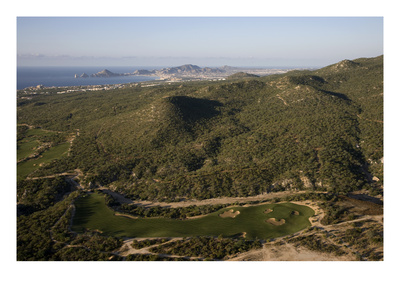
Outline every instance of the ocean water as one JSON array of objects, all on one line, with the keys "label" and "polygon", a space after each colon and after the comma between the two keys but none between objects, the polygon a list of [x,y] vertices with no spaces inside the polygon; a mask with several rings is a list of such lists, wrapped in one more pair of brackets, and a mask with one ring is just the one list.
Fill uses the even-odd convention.
[{"label": "ocean water", "polygon": [[131,73],[138,69],[145,69],[149,70],[156,69],[160,69],[163,67],[84,67],[80,66],[78,67],[17,67],[17,90],[33,86],[42,85],[46,87],[53,87],[89,85],[96,85],[113,84],[137,82],[147,81],[157,79],[157,77],[137,76],[123,76],[104,78],[89,77],[87,78],[74,78],[75,73],[79,76],[84,73],[90,75],[101,71],[105,68],[114,73]]}]

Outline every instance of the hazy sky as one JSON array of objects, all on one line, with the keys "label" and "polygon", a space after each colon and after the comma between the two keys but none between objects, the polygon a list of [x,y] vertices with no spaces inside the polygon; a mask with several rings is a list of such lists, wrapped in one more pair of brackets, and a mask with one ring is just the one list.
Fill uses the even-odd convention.
[{"label": "hazy sky", "polygon": [[156,66],[174,66],[189,63],[205,66],[219,66],[224,65],[243,66],[324,66],[345,59],[353,59],[361,57],[373,57],[383,54],[383,17],[378,17],[17,17],[17,58],[18,66]]}]

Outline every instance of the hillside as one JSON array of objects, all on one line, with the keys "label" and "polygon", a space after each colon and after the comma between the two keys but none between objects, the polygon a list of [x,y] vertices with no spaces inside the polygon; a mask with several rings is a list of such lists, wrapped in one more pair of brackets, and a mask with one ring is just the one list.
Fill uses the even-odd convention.
[{"label": "hillside", "polygon": [[[73,93],[66,95],[43,95],[34,97],[31,101],[18,101],[18,123],[41,127],[45,129],[67,132],[79,130],[80,134],[74,141],[70,155],[34,171],[37,176],[79,169],[85,174],[84,183],[107,186],[132,198],[166,200],[178,198],[201,199],[223,196],[250,196],[273,191],[303,189],[344,193],[364,189],[375,195],[381,193],[383,176],[383,56],[375,58],[345,61],[314,71],[293,71],[286,74],[244,79],[240,81],[219,83],[202,82],[144,88],[136,87],[110,91]],[[199,67],[187,65],[184,72],[196,72]]]},{"label": "hillside", "polygon": [[251,74],[243,72],[238,72],[236,73],[231,75],[227,77],[228,81],[230,79],[241,79],[249,77],[260,77],[257,75]]},{"label": "hillside", "polygon": [[383,87],[383,56],[340,62],[315,71],[292,71],[280,75],[234,78],[216,82],[209,81],[127,85],[122,88],[98,91],[83,90],[67,93],[57,88],[17,91],[17,260],[343,260],[383,260]]}]

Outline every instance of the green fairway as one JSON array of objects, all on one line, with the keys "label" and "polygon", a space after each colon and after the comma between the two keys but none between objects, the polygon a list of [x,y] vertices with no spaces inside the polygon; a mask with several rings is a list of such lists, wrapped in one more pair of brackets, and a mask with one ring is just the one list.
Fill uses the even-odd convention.
[{"label": "green fairway", "polygon": [[[40,154],[40,157],[34,158],[17,163],[17,179],[24,179],[31,173],[39,168],[43,164],[45,164],[57,159],[67,154],[70,144],[70,142],[58,143],[54,146],[52,146]],[[27,158],[31,155],[37,152],[36,147],[42,146],[58,134],[58,133],[41,129],[39,128],[29,129],[24,133],[22,138],[17,142],[17,161]]]},{"label": "green fairway", "polygon": [[17,177],[22,179],[27,177],[31,173],[40,167],[40,164],[48,163],[54,160],[59,158],[64,155],[66,155],[70,146],[70,143],[66,142],[50,148],[50,149],[42,153],[42,154],[39,158],[26,161],[17,164]]},{"label": "green fairway", "polygon": [[[76,212],[73,222],[72,231],[81,232],[86,229],[93,230],[98,230],[106,235],[121,237],[178,237],[201,236],[217,236],[222,235],[227,237],[240,234],[246,231],[246,237],[253,238],[269,239],[294,233],[306,228],[311,225],[308,219],[314,215],[314,211],[309,207],[290,203],[267,204],[247,207],[233,207],[222,209],[203,217],[185,220],[180,220],[164,218],[141,218],[135,219],[119,216],[115,216],[113,211],[105,205],[104,195],[94,193],[80,199],[75,202]],[[230,209],[241,212],[234,218],[221,218],[219,215]],[[270,218],[285,219],[285,224],[277,226],[266,222]],[[268,209],[273,210],[269,214],[264,213]]]},{"label": "green fairway", "polygon": [[26,158],[31,155],[36,151],[33,149],[39,145],[39,142],[36,140],[31,140],[27,138],[25,140],[17,144],[17,159],[18,161],[22,159]]}]

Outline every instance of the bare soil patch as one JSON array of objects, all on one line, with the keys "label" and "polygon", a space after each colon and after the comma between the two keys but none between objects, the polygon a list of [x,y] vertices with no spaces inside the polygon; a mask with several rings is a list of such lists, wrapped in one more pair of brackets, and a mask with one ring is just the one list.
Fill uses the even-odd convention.
[{"label": "bare soil patch", "polygon": [[[278,198],[306,193],[306,191],[285,191],[281,192],[278,192],[261,194],[256,196],[242,197],[225,197],[213,198],[202,200],[190,200],[186,199],[179,202],[164,202],[144,200],[131,200],[124,197],[124,199],[120,198],[115,199],[118,201],[128,203],[132,203],[139,206],[149,207],[156,206],[176,208],[181,207],[185,207],[195,205],[195,206],[210,205],[222,204],[245,203],[255,201],[260,201]],[[113,195],[110,190],[104,189],[104,191],[114,196],[119,193],[113,192]]]},{"label": "bare soil patch", "polygon": [[[152,245],[147,247],[139,248],[141,249],[136,249],[132,247],[132,241],[135,240],[139,240],[137,241],[148,239],[157,239],[155,238],[131,238],[133,239],[128,239],[124,241],[123,245],[120,248],[117,253],[121,256],[125,257],[131,254],[145,254],[154,255],[158,254],[153,252],[152,253],[151,248],[176,241],[183,239],[181,238],[174,238],[164,243]],[[175,256],[173,257],[177,257],[179,256]]]},{"label": "bare soil patch", "polygon": [[113,214],[116,216],[124,217],[132,219],[137,219],[139,218],[128,214],[118,213]]},{"label": "bare soil patch", "polygon": [[234,211],[233,209],[229,209],[231,210],[226,211],[223,213],[219,215],[222,218],[234,218],[241,213],[239,212],[241,211]]},{"label": "bare soil patch", "polygon": [[285,243],[286,244],[277,243],[275,244],[266,244],[263,248],[246,252],[228,260],[235,261],[350,261],[354,260],[354,256],[350,254],[345,255],[341,256],[337,256],[333,254],[314,251],[308,249],[304,247],[297,247],[291,244]]}]

